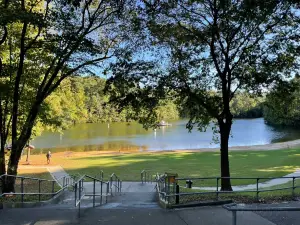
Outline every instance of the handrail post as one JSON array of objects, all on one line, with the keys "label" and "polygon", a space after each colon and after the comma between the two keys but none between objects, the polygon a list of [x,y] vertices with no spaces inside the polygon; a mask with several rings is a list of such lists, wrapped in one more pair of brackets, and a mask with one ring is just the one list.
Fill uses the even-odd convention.
[{"label": "handrail post", "polygon": [[75,206],[76,208],[77,200],[77,194],[78,184],[76,181],[75,186]]},{"label": "handrail post", "polygon": [[57,182],[53,180],[52,183],[52,197],[56,196],[55,195],[54,190],[55,182]]},{"label": "handrail post", "polygon": [[79,202],[78,204],[79,208],[78,215],[80,218],[80,214],[81,200],[81,193],[82,183],[81,185],[82,180],[80,180],[79,183]]},{"label": "handrail post", "polygon": [[24,191],[24,179],[22,176],[21,181],[21,201],[23,204],[24,200],[24,193],[23,195]]},{"label": "handrail post", "polygon": [[256,198],[258,202],[259,200],[259,192],[258,188],[259,178],[257,178],[256,181]]},{"label": "handrail post", "polygon": [[95,207],[95,185],[96,181],[94,178],[93,183],[93,207]]},{"label": "handrail post", "polygon": [[293,183],[292,192],[292,197],[295,198],[295,177],[293,177],[293,180],[292,185]]},{"label": "handrail post", "polygon": [[38,182],[39,180],[39,188],[38,186],[39,192],[39,203],[41,200],[41,180],[39,178]]},{"label": "handrail post", "polygon": [[216,193],[216,198],[218,202],[219,198],[219,177],[216,178],[217,182],[217,186]]},{"label": "handrail post", "polygon": [[236,225],[237,223],[237,214],[236,216],[237,212],[236,211],[232,211],[232,225]]},{"label": "handrail post", "polygon": [[100,200],[100,205],[102,205],[102,197],[103,193],[103,189],[102,185],[103,187],[103,182],[101,180],[101,186],[100,190],[101,188],[100,193],[101,191]]},{"label": "handrail post", "polygon": [[175,194],[176,192],[175,200],[175,204],[179,204],[179,200],[180,194],[179,196],[180,189],[178,184],[176,184],[176,190]]},{"label": "handrail post", "polygon": [[108,202],[108,198],[109,188],[109,182],[107,183],[106,196],[106,204]]}]

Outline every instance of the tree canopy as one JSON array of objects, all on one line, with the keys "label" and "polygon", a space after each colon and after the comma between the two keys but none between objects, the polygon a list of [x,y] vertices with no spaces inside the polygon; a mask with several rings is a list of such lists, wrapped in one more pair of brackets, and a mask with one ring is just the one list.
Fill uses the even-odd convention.
[{"label": "tree canopy", "polygon": [[[127,10],[125,6],[125,1],[65,1],[55,0],[45,1],[23,0],[19,1],[3,0],[0,3],[0,24],[1,28],[0,47],[1,68],[0,81],[1,85],[0,100],[1,148],[0,153],[0,174],[5,174],[4,155],[4,146],[9,135],[12,142],[12,148],[9,160],[7,173],[13,175],[17,173],[18,164],[22,150],[31,136],[33,128],[38,121],[38,114],[43,112],[43,103],[65,79],[73,75],[92,73],[96,67],[103,68],[103,64],[106,60],[124,56],[129,49],[125,42],[126,36],[120,24],[125,19],[124,15]],[[9,192],[14,190],[14,180],[7,177],[3,190]],[[41,120],[47,117],[40,116]],[[77,99],[80,105],[81,99]]]},{"label": "tree canopy", "polygon": [[[163,65],[156,62],[151,64],[146,56],[144,64],[141,60],[132,63],[123,61],[114,66],[111,82],[121,92],[114,96],[114,101],[127,104],[130,102],[133,107],[140,110],[142,106],[152,110],[159,99],[167,96],[171,93],[188,108],[188,116],[190,120],[186,127],[191,128],[196,125],[200,130],[205,130],[210,121],[215,121],[216,127],[216,132],[220,134],[221,172],[221,177],[230,177],[228,150],[228,141],[231,129],[232,119],[231,102],[238,90],[261,94],[265,88],[269,87],[289,76],[297,57],[293,42],[289,37],[296,33],[294,19],[298,16],[294,13],[292,2],[272,0],[268,1],[234,1],[228,0],[174,1],[165,0],[160,1],[145,1],[140,5],[138,17],[135,21],[139,28],[139,35],[149,34],[144,43],[150,50],[154,48],[156,58],[164,62]],[[230,179],[223,178],[221,184],[223,190],[231,190]],[[155,121],[150,116],[148,121]]]},{"label": "tree canopy", "polygon": [[[110,121],[114,119],[137,120],[147,127],[157,126],[158,120],[178,117],[178,110],[190,118],[186,128],[192,129],[194,125],[204,131],[212,120],[215,124],[215,132],[219,134],[221,163],[221,190],[231,190],[228,150],[228,144],[233,116],[242,114],[237,108],[259,107],[260,102],[252,101],[252,96],[261,95],[267,88],[285,86],[287,78],[291,77],[298,63],[299,39],[299,25],[298,0],[270,0],[266,1],[254,0],[188,0],[178,1],[162,0],[158,1],[74,0],[22,0],[18,1],[0,0],[0,174],[6,174],[4,148],[9,137],[12,143],[7,173],[12,175],[16,174],[22,150],[34,132],[38,133],[39,126],[59,127],[63,128],[78,122]],[[14,179],[6,178],[3,191],[14,191]],[[112,75],[107,83],[100,79],[93,79],[90,74]],[[276,92],[269,94],[269,101]],[[105,69],[110,63],[110,70]],[[103,86],[108,94],[103,93]],[[244,101],[243,107],[240,98]]]},{"label": "tree canopy", "polygon": [[267,96],[264,106],[264,115],[265,121],[269,124],[279,126],[283,126],[300,127],[300,110],[299,106],[300,100],[300,81],[298,76],[297,76],[288,83],[277,85],[275,89],[270,92]]}]

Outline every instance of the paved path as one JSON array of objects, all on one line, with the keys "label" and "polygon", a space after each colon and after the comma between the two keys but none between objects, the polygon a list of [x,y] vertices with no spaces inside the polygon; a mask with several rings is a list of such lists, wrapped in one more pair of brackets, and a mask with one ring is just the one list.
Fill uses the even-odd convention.
[{"label": "paved path", "polygon": [[[84,224],[89,225],[93,224],[112,225],[196,225],[231,225],[231,213],[220,207],[202,207],[200,208],[178,210],[150,209],[133,208],[113,209],[96,208],[82,209],[80,218],[77,217],[78,211],[74,209],[60,209],[48,208],[26,209],[18,209],[0,210],[0,225],[12,225],[16,224],[21,225],[54,225],[77,224]],[[277,225],[276,224],[257,214],[250,212],[242,212],[238,214],[237,224],[240,225]],[[290,218],[288,222],[295,221],[296,224],[299,215],[294,218]],[[284,224],[285,225],[291,225],[294,223]]]},{"label": "paved path", "polygon": [[[259,189],[266,188],[279,185],[285,184],[292,181],[292,178],[278,178],[274,179],[264,182],[258,184]],[[247,190],[256,189],[256,184],[248,184],[250,185],[232,186],[233,190],[234,191],[238,191]],[[192,187],[192,189],[199,190],[204,190],[215,191],[216,189],[216,187]],[[297,170],[296,172],[283,176],[284,177],[300,177],[300,170]],[[184,188],[186,187],[181,187]],[[220,191],[220,188],[219,189]]]},{"label": "paved path", "polygon": [[19,168],[30,169],[34,169],[43,168],[48,170],[48,171],[51,175],[54,180],[61,186],[63,185],[63,177],[68,176],[68,175],[62,167],[58,165],[59,166],[36,166],[24,165],[20,165]]},{"label": "paved path", "polygon": [[61,187],[63,184],[63,179],[61,178],[68,176],[68,175],[65,171],[61,166],[50,166],[52,167],[47,167],[47,169],[53,178],[53,179],[57,181],[57,182]]}]

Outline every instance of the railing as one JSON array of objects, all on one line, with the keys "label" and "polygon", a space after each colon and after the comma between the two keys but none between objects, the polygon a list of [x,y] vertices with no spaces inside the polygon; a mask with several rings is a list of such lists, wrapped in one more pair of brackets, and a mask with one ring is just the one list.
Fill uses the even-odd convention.
[{"label": "railing", "polygon": [[[75,207],[78,207],[78,215],[80,218],[81,204],[82,201],[85,196],[92,196],[93,198],[93,207],[96,207],[96,196],[100,196],[100,200],[98,205],[102,205],[103,203],[103,196],[105,196],[105,203],[107,203],[109,194],[109,182],[104,182],[104,181],[88,175],[83,175],[76,181],[74,185],[75,197]],[[92,194],[86,193],[84,187],[84,183],[87,179],[92,180],[93,187],[92,192]],[[97,193],[96,191],[96,187],[99,187],[99,192]],[[98,186],[95,184],[99,184]]]},{"label": "railing", "polygon": [[142,184],[145,183],[150,183],[148,182],[152,183],[153,179],[152,174],[151,175],[150,171],[146,170],[143,170],[141,173],[141,180]]},{"label": "railing", "polygon": [[[159,196],[161,201],[164,201],[167,205],[171,205],[170,199],[176,200],[174,204],[179,204],[179,198],[183,196],[200,195],[214,195],[216,200],[219,200],[219,195],[229,193],[227,194],[238,193],[254,193],[257,201],[259,201],[260,196],[258,194],[266,192],[271,192],[285,190],[291,190],[291,195],[294,199],[295,195],[295,190],[300,187],[294,183],[298,179],[300,179],[300,176],[282,177],[259,177],[255,178],[251,177],[214,177],[184,178],[176,178],[174,183],[169,182],[165,175],[161,175],[157,180],[157,184]],[[211,190],[212,187],[209,187],[209,190],[205,190],[205,186],[198,192],[186,192],[180,193],[178,183],[185,181],[195,181],[193,182],[202,181],[210,181],[214,180],[216,185],[215,190]],[[244,190],[240,190],[226,191],[220,191],[220,182],[222,179],[239,180],[256,180],[255,184],[250,184],[254,188],[244,188]],[[262,183],[258,183],[261,181],[268,181],[274,179],[287,179],[287,182],[283,182],[279,184],[267,187],[260,187]],[[290,186],[287,186],[288,181],[292,182]],[[278,185],[283,185],[288,187],[278,187]]]},{"label": "railing", "polygon": [[120,193],[122,190],[122,180],[120,179],[119,178],[114,172],[110,177],[110,183],[109,181],[110,185],[111,193],[113,196],[113,189],[115,190],[114,193],[117,194],[115,193]]},{"label": "railing", "polygon": [[161,175],[157,173],[155,177],[156,183],[156,189],[158,193],[159,197],[159,199],[165,202],[167,202],[166,199],[167,192],[166,191],[166,175]]},{"label": "railing", "polygon": [[232,212],[232,225],[237,225],[237,212],[240,211],[265,211],[263,212],[270,211],[286,211],[284,212],[293,211],[300,211],[300,207],[277,207],[273,205],[274,206],[260,206],[256,207],[246,206],[244,205],[240,206],[234,203],[232,204],[223,205],[223,208],[227,209],[227,210]]},{"label": "railing", "polygon": [[[38,196],[38,202],[41,202],[41,197],[44,196],[49,196],[53,197],[63,191],[67,188],[73,183],[73,179],[69,176],[65,176],[63,177],[58,180],[51,180],[35,178],[22,176],[6,175],[2,175],[1,174],[0,179],[1,187],[5,181],[5,179],[9,177],[13,177],[15,180],[15,188],[16,192],[12,193],[1,193],[0,198],[4,196],[9,195],[21,196],[21,203],[24,203],[24,197],[27,196]],[[59,191],[55,191],[55,186],[57,183],[60,187]],[[57,181],[61,180],[60,179],[64,181],[62,187]],[[30,185],[30,192],[26,191],[27,187],[28,189]],[[27,184],[33,182],[37,185]],[[47,192],[42,192],[42,190],[45,190],[45,188]],[[47,187],[43,184],[48,183]]]},{"label": "railing", "polygon": [[[103,180],[104,176],[104,174],[103,170],[100,170],[99,177],[100,180]],[[96,175],[96,177],[97,177],[97,176]]]}]

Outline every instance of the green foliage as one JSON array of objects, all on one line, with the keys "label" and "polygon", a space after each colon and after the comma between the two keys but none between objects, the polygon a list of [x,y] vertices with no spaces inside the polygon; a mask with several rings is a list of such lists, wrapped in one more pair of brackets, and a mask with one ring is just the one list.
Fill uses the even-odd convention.
[{"label": "green foliage", "polygon": [[[153,64],[149,63],[149,53],[142,64],[140,54],[135,57],[139,59],[132,63],[124,62],[115,65],[113,72],[112,84],[120,90],[113,100],[118,101],[118,105],[131,104],[134,110],[140,112],[143,108],[153,112],[158,103],[172,93],[173,97],[183,104],[189,119],[187,126],[190,130],[194,125],[201,131],[205,130],[213,119],[216,124],[216,130],[220,135],[221,159],[222,176],[229,177],[228,141],[233,117],[231,103],[238,89],[261,95],[263,88],[280,81],[290,73],[295,63],[297,44],[290,39],[296,32],[294,18],[297,17],[290,2],[273,0],[267,1],[234,1],[212,0],[190,1],[174,1],[171,5],[169,0],[162,0],[158,1],[144,1],[139,6],[139,16],[140,24],[133,20],[139,28],[134,30],[140,35],[149,34],[149,38],[143,39],[147,50],[153,50]],[[156,114],[152,114],[141,122],[148,125],[156,121]],[[229,179],[223,179],[221,183],[222,190],[231,190]]]},{"label": "green foliage", "polygon": [[264,105],[264,117],[266,122],[272,125],[286,126],[290,126],[299,127],[300,125],[300,107],[299,109],[300,101],[300,81],[299,77],[295,77],[293,80],[288,83],[283,83],[279,85],[272,91],[267,95],[265,104]]},{"label": "green foliage", "polygon": [[254,96],[246,92],[240,92],[235,95],[230,104],[231,110],[232,113],[234,118],[256,118],[263,117],[263,102],[265,100],[261,97]]},{"label": "green foliage", "polygon": [[[113,58],[122,58],[130,49],[124,26],[126,19],[127,8],[124,1],[104,1],[100,0],[86,1],[69,0],[59,1],[46,1],[22,0],[18,1],[0,0],[0,7],[0,133],[1,141],[0,159],[3,159],[4,146],[9,136],[12,146],[7,173],[15,175],[22,150],[32,135],[37,135],[46,126],[52,126],[66,127],[77,122],[84,122],[87,117],[87,111],[85,107],[85,91],[79,81],[66,78],[81,74],[91,74],[98,67],[103,71],[107,60]],[[8,179],[4,187],[7,192],[14,191],[14,180]],[[0,169],[0,174],[6,173],[5,166],[1,162]],[[59,92],[53,93],[62,83],[63,87]]]},{"label": "green foliage", "polygon": [[[49,130],[61,131],[70,127],[75,124],[82,123],[114,122],[128,122],[137,119],[137,117],[133,115],[132,109],[128,106],[121,111],[113,104],[109,102],[109,95],[104,93],[104,91],[106,80],[103,78],[95,76],[86,76],[82,77],[78,76],[74,76],[66,79],[62,83],[46,100],[42,106],[41,111],[36,124],[33,130],[33,136],[40,135],[42,131],[46,129]],[[179,112],[174,100],[169,99],[167,100],[161,101],[155,109],[155,111],[158,120],[173,120],[179,118]]]}]

